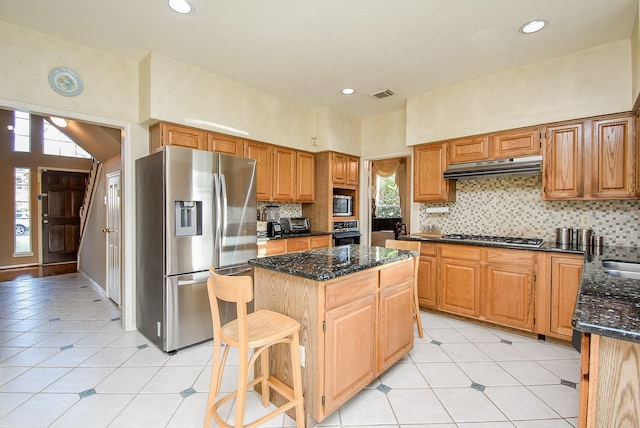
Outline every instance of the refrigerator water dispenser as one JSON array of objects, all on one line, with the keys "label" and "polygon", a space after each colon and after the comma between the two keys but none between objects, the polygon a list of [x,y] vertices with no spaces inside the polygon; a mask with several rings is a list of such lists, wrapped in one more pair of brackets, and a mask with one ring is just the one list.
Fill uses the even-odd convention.
[{"label": "refrigerator water dispenser", "polygon": [[193,236],[202,235],[202,201],[175,201],[175,236]]}]

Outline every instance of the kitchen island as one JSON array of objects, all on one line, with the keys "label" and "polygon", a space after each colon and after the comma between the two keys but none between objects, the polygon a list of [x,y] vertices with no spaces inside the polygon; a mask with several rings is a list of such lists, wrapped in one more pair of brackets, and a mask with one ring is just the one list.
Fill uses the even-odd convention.
[{"label": "kitchen island", "polygon": [[[300,342],[305,351],[300,354],[303,365],[302,373],[307,427],[324,419],[405,355],[413,348],[413,318],[412,313],[414,262],[417,252],[356,245],[348,245],[254,259],[248,262],[254,267],[255,309],[269,309],[288,315],[301,323]],[[279,345],[272,353],[270,368],[272,375],[291,385],[286,345]],[[273,394],[271,400],[276,404],[281,404]]]}]

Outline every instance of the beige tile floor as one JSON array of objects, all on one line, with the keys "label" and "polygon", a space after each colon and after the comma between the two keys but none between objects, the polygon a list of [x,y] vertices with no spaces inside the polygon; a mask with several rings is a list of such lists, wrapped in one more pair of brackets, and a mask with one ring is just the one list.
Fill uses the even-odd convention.
[{"label": "beige tile floor", "polygon": [[[81,273],[0,283],[0,427],[201,427],[209,383],[212,348],[210,342],[184,349],[172,356],[161,352],[137,331],[126,332],[121,329],[120,311]],[[429,313],[422,312],[425,338],[416,338],[414,350],[322,423],[324,427],[502,428],[569,427],[577,425],[578,405],[579,354],[572,348]],[[249,417],[263,412],[257,395],[251,394],[248,408]],[[231,390],[235,371],[232,364],[225,374],[223,390]],[[283,416],[266,425],[274,427],[295,426],[290,418]]]}]

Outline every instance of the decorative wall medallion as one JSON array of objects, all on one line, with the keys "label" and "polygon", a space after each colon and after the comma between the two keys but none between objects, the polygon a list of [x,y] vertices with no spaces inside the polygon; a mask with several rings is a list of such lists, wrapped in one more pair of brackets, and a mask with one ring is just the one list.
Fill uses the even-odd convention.
[{"label": "decorative wall medallion", "polygon": [[49,83],[53,90],[54,90],[61,95],[70,97],[78,95],[83,90],[83,84],[79,75],[70,69],[64,68],[55,68],[49,72]]}]

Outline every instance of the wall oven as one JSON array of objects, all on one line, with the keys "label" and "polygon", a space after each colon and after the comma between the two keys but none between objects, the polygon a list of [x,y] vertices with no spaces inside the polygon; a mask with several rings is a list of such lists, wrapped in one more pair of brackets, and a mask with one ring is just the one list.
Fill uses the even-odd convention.
[{"label": "wall oven", "polygon": [[333,232],[334,246],[348,245],[353,244],[360,244],[360,240],[359,225],[357,220],[351,220],[349,221],[338,221],[333,223]]}]

